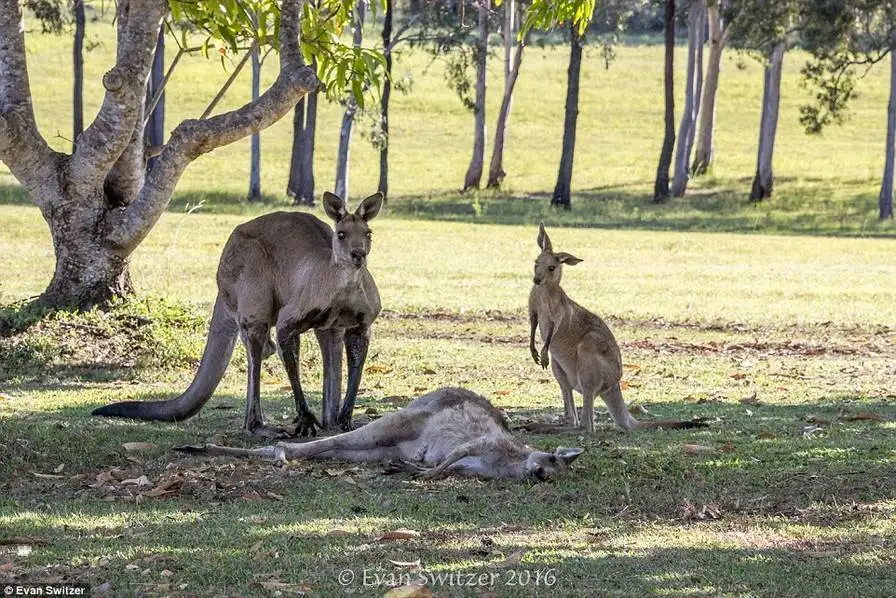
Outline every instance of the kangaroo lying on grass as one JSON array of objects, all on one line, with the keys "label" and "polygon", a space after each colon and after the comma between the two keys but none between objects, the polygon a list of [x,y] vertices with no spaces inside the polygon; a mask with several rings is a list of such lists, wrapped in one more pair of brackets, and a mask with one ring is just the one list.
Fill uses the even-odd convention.
[{"label": "kangaroo lying on grass", "polygon": [[[530,350],[533,360],[544,368],[550,364],[561,389],[567,423],[575,428],[581,426],[571,391],[575,390],[583,395],[582,422],[587,433],[594,431],[594,399],[598,394],[602,397],[614,422],[626,431],[636,428],[692,428],[706,425],[696,421],[639,421],[634,419],[627,409],[621,393],[622,363],[620,350],[612,332],[602,319],[575,302],[560,287],[563,264],[575,265],[583,260],[564,252],[553,253],[551,241],[541,223],[537,240],[541,252],[535,263],[533,285],[529,298]],[[541,330],[543,346],[539,355],[535,345],[536,328]]]},{"label": "kangaroo lying on grass", "polygon": [[[350,429],[353,409],[369,344],[370,326],[382,308],[375,282],[365,266],[372,240],[368,223],[380,210],[383,198],[380,192],[365,199],[353,214],[347,213],[344,200],[330,193],[324,193],[324,210],[335,223],[335,232],[314,215],[294,212],[269,213],[236,227],[224,247],[217,273],[218,291],[205,348],[197,374],[187,390],[175,399],[164,401],[131,401],[112,404],[92,411],[96,415],[167,421],[185,420],[198,412],[211,396],[226,371],[239,333],[248,353],[248,378],[244,430],[252,434],[274,437],[287,435],[282,429],[265,426],[260,404],[260,380],[262,359],[274,351],[269,329],[276,326],[277,344],[296,400],[298,435],[314,434],[321,424],[309,409],[299,379],[299,335],[313,327],[322,351],[324,377],[322,427]],[[348,360],[348,381],[345,400],[340,411],[341,376],[343,343]]]},{"label": "kangaroo lying on grass", "polygon": [[198,454],[265,458],[282,465],[287,459],[330,458],[356,462],[396,462],[428,479],[446,473],[492,478],[530,479],[542,481],[565,474],[573,461],[584,451],[580,448],[557,448],[554,453],[541,452],[523,444],[511,434],[504,416],[487,399],[462,388],[442,388],[418,398],[407,406],[353,431],[322,439],[301,443],[281,442],[274,446],[248,449],[211,445],[179,447],[174,450]]}]

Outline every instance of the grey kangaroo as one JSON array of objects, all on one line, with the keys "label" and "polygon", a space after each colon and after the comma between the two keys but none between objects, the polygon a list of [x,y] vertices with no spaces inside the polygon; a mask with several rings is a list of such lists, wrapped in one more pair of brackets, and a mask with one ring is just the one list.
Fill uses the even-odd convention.
[{"label": "grey kangaroo", "polygon": [[[262,359],[275,351],[269,329],[276,327],[277,342],[295,399],[299,435],[315,434],[315,427],[350,429],[353,409],[368,349],[371,324],[382,309],[377,287],[366,266],[372,236],[368,223],[379,213],[383,198],[380,192],[365,199],[353,213],[347,212],[344,200],[333,194],[324,193],[324,211],[335,222],[335,232],[321,220],[307,213],[279,212],[264,215],[236,227],[223,249],[217,273],[218,291],[205,348],[197,374],[187,390],[177,398],[164,401],[133,401],[110,404],[92,412],[96,415],[167,421],[185,420],[198,412],[212,395],[227,367],[239,334],[248,353],[248,378],[244,430],[252,434],[273,437],[285,436],[284,430],[264,425],[259,393]],[[313,328],[322,351],[324,376],[322,421],[318,420],[309,409],[301,387],[299,373],[299,335]],[[348,362],[348,380],[345,400],[340,409],[343,344]]]},{"label": "grey kangaroo", "polygon": [[[614,422],[626,431],[637,428],[691,428],[706,425],[695,421],[638,421],[631,416],[623,399],[620,387],[622,364],[620,349],[612,332],[602,319],[573,301],[560,286],[563,265],[575,265],[583,260],[565,252],[555,252],[542,223],[536,240],[541,251],[535,262],[533,285],[529,298],[530,350],[533,360],[544,368],[551,364],[553,374],[560,385],[567,424],[578,428],[582,423],[587,432],[594,431],[594,400],[599,394],[604,401]],[[582,421],[580,423],[572,393],[573,389],[583,395]],[[540,328],[543,344],[540,354],[535,345],[536,328]]]},{"label": "grey kangaroo", "polygon": [[180,447],[174,450],[192,453],[271,459],[277,464],[283,464],[288,459],[331,458],[355,462],[395,462],[427,479],[450,473],[476,477],[542,481],[566,474],[571,463],[584,451],[580,448],[558,448],[552,453],[539,451],[523,444],[510,431],[505,418],[487,399],[463,388],[442,388],[416,399],[406,407],[352,431],[326,438],[302,443],[281,442],[274,446],[246,449],[212,445]]}]

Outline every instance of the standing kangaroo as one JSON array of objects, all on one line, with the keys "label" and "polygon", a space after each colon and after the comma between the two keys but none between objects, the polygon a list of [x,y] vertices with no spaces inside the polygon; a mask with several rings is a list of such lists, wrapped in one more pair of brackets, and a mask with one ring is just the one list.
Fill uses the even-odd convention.
[{"label": "standing kangaroo", "polygon": [[[286,435],[282,429],[265,426],[260,403],[260,379],[262,359],[273,351],[270,329],[275,326],[280,353],[295,399],[299,435],[315,434],[315,427],[349,429],[369,343],[371,324],[382,309],[377,287],[365,264],[372,243],[368,222],[379,213],[384,198],[380,192],[365,199],[352,215],[347,212],[344,200],[335,195],[324,193],[324,210],[335,223],[335,232],[313,215],[294,212],[278,212],[264,215],[236,227],[224,247],[217,274],[218,291],[205,348],[197,374],[187,390],[175,399],[164,401],[131,401],[111,404],[95,410],[92,414],[150,420],[181,421],[197,413],[211,396],[226,371],[239,333],[248,353],[248,378],[244,428],[247,433],[271,437]],[[313,328],[321,348],[324,374],[322,425],[308,408],[299,379],[299,335]],[[343,343],[348,361],[348,380],[345,400],[340,411],[341,376]]]},{"label": "standing kangaroo", "polygon": [[584,451],[580,448],[557,448],[554,453],[542,452],[525,445],[515,438],[508,428],[505,417],[485,398],[462,388],[442,388],[418,398],[406,407],[350,432],[304,443],[285,443],[253,449],[226,447],[210,444],[175,448],[183,452],[271,459],[281,465],[289,458],[332,458],[355,462],[396,462],[427,479],[448,473],[489,478],[505,478],[543,481],[565,474],[573,461]]},{"label": "standing kangaroo", "polygon": [[[587,433],[594,431],[594,400],[599,394],[604,401],[614,422],[626,431],[636,428],[691,428],[705,425],[694,421],[639,421],[631,417],[621,394],[622,363],[620,350],[612,332],[602,319],[575,302],[560,287],[563,264],[573,266],[583,260],[564,252],[553,253],[551,241],[541,223],[537,240],[541,252],[535,262],[533,285],[529,299],[530,351],[535,363],[545,368],[550,364],[561,389],[567,423],[575,428],[581,426],[571,391],[576,390],[583,395],[582,422]],[[536,328],[540,328],[543,344],[540,355],[535,346]]]}]

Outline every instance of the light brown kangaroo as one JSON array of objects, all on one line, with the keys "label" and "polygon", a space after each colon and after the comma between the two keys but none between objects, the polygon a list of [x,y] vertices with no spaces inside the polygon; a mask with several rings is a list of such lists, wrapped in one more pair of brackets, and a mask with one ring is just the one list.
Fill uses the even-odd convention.
[{"label": "light brown kangaroo", "polygon": [[[583,261],[569,253],[553,251],[551,241],[541,223],[537,240],[541,252],[535,263],[533,286],[529,299],[530,349],[533,360],[544,368],[550,364],[554,375],[560,386],[568,426],[579,427],[580,423],[572,393],[574,389],[583,395],[582,423],[587,432],[594,431],[594,400],[599,394],[604,401],[614,422],[626,431],[636,428],[691,428],[706,425],[695,421],[637,421],[629,413],[621,393],[622,363],[620,350],[613,334],[603,320],[572,300],[560,286],[563,264],[574,265]],[[536,328],[540,328],[543,344],[540,355],[535,346]]]},{"label": "light brown kangaroo", "polygon": [[[224,247],[217,272],[218,291],[205,348],[197,374],[187,390],[175,399],[164,401],[133,401],[111,404],[93,411],[94,415],[168,421],[184,420],[198,412],[211,396],[226,371],[239,333],[248,353],[248,378],[244,430],[252,434],[275,437],[286,435],[283,429],[265,426],[260,404],[260,379],[262,358],[273,352],[269,329],[276,327],[278,348],[296,400],[298,435],[315,434],[315,427],[350,429],[353,409],[368,349],[371,324],[382,309],[377,287],[366,266],[372,236],[368,223],[381,209],[383,197],[380,192],[365,199],[353,214],[347,212],[344,200],[335,195],[324,193],[324,210],[335,223],[335,231],[313,215],[295,212],[278,212],[264,215],[236,227]],[[322,425],[309,409],[299,379],[299,335],[313,328],[322,351],[324,378]],[[340,411],[341,376],[343,343],[348,361],[348,380],[345,400]]]},{"label": "light brown kangaroo", "polygon": [[179,447],[174,450],[192,453],[271,459],[277,464],[283,464],[288,459],[331,458],[355,462],[392,462],[425,478],[431,478],[448,473],[489,478],[544,481],[566,474],[571,463],[582,453],[584,449],[559,447],[552,453],[539,451],[523,444],[510,432],[504,416],[487,399],[463,388],[442,388],[418,398],[406,407],[350,432],[303,443],[285,443],[252,449],[225,447],[212,444]]}]

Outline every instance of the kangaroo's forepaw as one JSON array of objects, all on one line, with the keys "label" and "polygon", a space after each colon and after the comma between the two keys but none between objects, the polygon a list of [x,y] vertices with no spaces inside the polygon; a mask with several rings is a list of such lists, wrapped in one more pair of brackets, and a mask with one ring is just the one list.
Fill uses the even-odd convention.
[{"label": "kangaroo's forepaw", "polygon": [[321,426],[314,414],[309,411],[304,411],[306,412],[299,413],[293,421],[296,425],[295,436],[307,437],[308,436],[316,436],[317,430],[321,428]]},{"label": "kangaroo's forepaw", "polygon": [[340,417],[337,421],[337,427],[344,432],[353,431],[354,427],[350,416],[345,418]]}]

